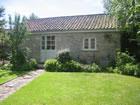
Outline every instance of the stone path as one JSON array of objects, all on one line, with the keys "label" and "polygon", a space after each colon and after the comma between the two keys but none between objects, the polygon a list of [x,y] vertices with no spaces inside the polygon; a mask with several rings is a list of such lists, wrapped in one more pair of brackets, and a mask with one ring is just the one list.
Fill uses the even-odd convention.
[{"label": "stone path", "polygon": [[3,100],[13,93],[17,91],[19,89],[24,86],[28,83],[32,81],[34,79],[40,75],[45,71],[40,69],[38,70],[29,72],[29,73],[24,75],[20,77],[18,77],[4,84],[0,85],[0,100]]}]

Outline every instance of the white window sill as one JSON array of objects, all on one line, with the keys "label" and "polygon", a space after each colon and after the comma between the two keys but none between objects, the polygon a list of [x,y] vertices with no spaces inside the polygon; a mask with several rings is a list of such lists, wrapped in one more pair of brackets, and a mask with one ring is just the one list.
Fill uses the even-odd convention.
[{"label": "white window sill", "polygon": [[82,49],[82,51],[97,51],[97,49]]}]

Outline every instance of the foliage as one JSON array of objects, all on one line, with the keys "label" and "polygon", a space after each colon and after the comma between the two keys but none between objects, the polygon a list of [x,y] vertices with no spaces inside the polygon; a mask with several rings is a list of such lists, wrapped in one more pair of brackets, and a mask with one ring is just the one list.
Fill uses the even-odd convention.
[{"label": "foliage", "polygon": [[8,50],[7,52],[7,47],[8,43],[7,42],[7,36],[4,29],[5,23],[5,21],[3,17],[4,17],[4,13],[5,9],[1,7],[0,8],[0,62],[1,60],[3,65],[4,63],[4,62],[7,58],[8,53],[7,55]]},{"label": "foliage", "polygon": [[2,7],[0,7],[0,32],[1,34],[4,30],[5,20],[2,18],[4,17],[4,13],[5,9]]},{"label": "foliage", "polygon": [[10,29],[8,35],[9,33],[9,39],[11,52],[11,56],[10,60],[13,65],[13,69],[19,68],[17,69],[21,68],[19,67],[24,68],[24,66],[25,66],[27,62],[26,53],[27,52],[25,47],[23,46],[22,45],[23,42],[26,36],[27,32],[27,30],[25,24],[24,18],[23,17],[21,21],[20,15],[16,15],[15,18],[15,19],[13,22],[11,16],[9,16],[9,21]]},{"label": "foliage", "polygon": [[[140,1],[138,0],[134,1],[136,0],[104,0],[104,6],[106,10],[107,14],[108,12],[109,14],[114,16],[117,17],[117,18],[119,22],[118,26],[119,25],[123,30],[125,30],[131,27],[133,28],[134,23],[136,26],[140,20],[139,21],[137,17],[136,17],[140,12],[139,6]],[[133,29],[131,30],[127,30],[129,31],[133,31]],[[135,25],[134,27],[136,28]]]},{"label": "foliage", "polygon": [[65,49],[58,52],[58,61],[62,63],[65,63],[71,61],[70,51],[67,49]]},{"label": "foliage", "polygon": [[33,58],[29,60],[29,64],[31,69],[33,70],[37,68],[37,63],[36,59]]},{"label": "foliage", "polygon": [[120,67],[128,63],[135,63],[135,59],[131,56],[127,53],[129,52],[123,53],[125,52],[117,52],[116,59],[116,66],[119,67]]},{"label": "foliage", "polygon": [[96,64],[94,63],[90,65],[83,65],[84,71],[87,72],[101,72],[102,71],[101,68]]},{"label": "foliage", "polygon": [[140,77],[140,64],[136,66],[139,68],[135,70],[135,76],[136,76]]},{"label": "foliage", "polygon": [[70,61],[65,63],[61,63],[61,67],[60,70],[64,72],[78,72],[82,71],[82,68],[80,63],[72,60]]},{"label": "foliage", "polygon": [[1,65],[0,66],[0,70],[11,70],[12,66],[12,64],[8,63],[7,64]]},{"label": "foliage", "polygon": [[30,20],[37,19],[39,17],[37,16],[36,16],[33,12],[29,17]]},{"label": "foliage", "polygon": [[50,59],[46,60],[46,61],[44,65],[45,70],[50,71],[65,72],[83,72],[81,71],[88,72],[101,72],[101,68],[96,64],[94,63],[90,65],[88,65],[80,64],[80,63],[73,60],[68,61],[64,63],[59,62],[57,59]]},{"label": "foliage", "polygon": [[137,67],[139,66],[131,63],[128,63],[124,65],[122,69],[121,67],[121,70],[122,74],[131,75],[135,75],[135,72],[138,71],[139,68]]},{"label": "foliage", "polygon": [[133,57],[129,56],[129,54],[121,52],[117,52],[116,61],[116,66],[114,70],[112,71],[114,72],[124,74],[126,75],[139,76],[139,73],[140,69],[138,65],[139,64],[135,64],[135,59]]},{"label": "foliage", "polygon": [[109,73],[114,73],[115,72],[113,67],[111,66],[112,67],[107,67],[106,66],[105,71]]},{"label": "foliage", "polygon": [[60,65],[58,61],[55,59],[48,59],[47,61],[46,59],[44,66],[45,70],[52,72],[57,71],[60,69]]},{"label": "foliage", "polygon": [[104,0],[104,5],[106,9],[106,12],[111,15],[115,17],[118,21],[118,26],[120,30],[122,35],[121,36],[121,50],[124,51],[128,50],[129,52],[135,56],[136,56],[137,61],[138,60],[140,60],[140,58],[139,47],[140,47],[138,43],[140,42],[139,33],[138,35],[140,28],[140,0]]}]

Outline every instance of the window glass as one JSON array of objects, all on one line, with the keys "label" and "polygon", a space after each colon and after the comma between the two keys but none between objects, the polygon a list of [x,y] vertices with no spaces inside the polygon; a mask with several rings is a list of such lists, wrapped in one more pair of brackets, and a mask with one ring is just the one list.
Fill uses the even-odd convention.
[{"label": "window glass", "polygon": [[87,49],[92,50],[96,48],[96,42],[95,38],[88,38],[84,39],[84,44],[83,42],[84,46],[83,45],[84,49],[85,49],[89,50]]},{"label": "window glass", "polygon": [[41,47],[44,51],[45,47],[45,36],[42,36],[42,45],[41,43],[42,47]]},{"label": "window glass", "polygon": [[55,48],[55,36],[47,36],[47,42],[46,40],[47,45],[47,49],[52,50],[56,49]]},{"label": "window glass", "polygon": [[91,49],[95,49],[95,38],[92,38],[90,42]]},{"label": "window glass", "polygon": [[90,40],[86,39],[84,41],[84,49],[88,49],[89,47],[88,43],[90,43],[88,41]]}]

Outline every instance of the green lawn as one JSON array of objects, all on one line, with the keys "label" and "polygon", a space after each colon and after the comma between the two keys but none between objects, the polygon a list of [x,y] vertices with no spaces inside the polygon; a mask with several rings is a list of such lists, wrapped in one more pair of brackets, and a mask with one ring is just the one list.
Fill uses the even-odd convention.
[{"label": "green lawn", "polygon": [[26,72],[20,71],[16,71],[4,70],[0,70],[0,84],[1,84],[12,79],[17,78],[15,77],[20,76],[24,74]]},{"label": "green lawn", "polygon": [[120,75],[116,74],[100,73],[51,73],[47,72],[37,78],[29,84],[24,87],[0,103],[0,105],[140,105],[140,79],[138,78]]}]

